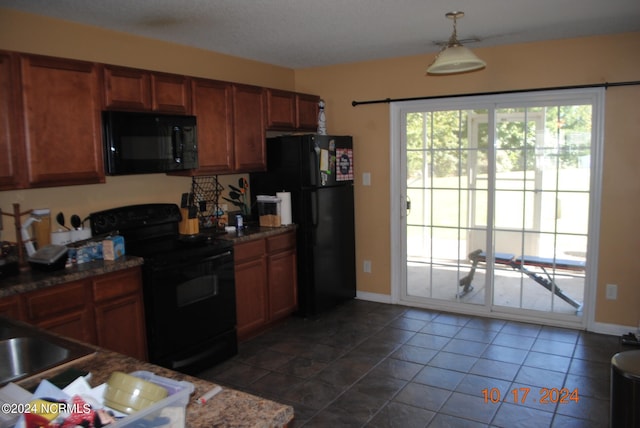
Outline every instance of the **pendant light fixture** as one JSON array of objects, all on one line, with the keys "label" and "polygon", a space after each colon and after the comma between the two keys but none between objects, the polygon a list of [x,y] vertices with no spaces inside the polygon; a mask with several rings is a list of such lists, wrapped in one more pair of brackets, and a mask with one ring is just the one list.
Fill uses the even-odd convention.
[{"label": "pendant light fixture", "polygon": [[453,32],[445,47],[439,52],[434,61],[427,69],[427,74],[432,75],[437,75],[461,73],[482,69],[486,66],[485,62],[477,57],[471,50],[463,46],[457,39],[457,27],[456,29],[457,19],[464,17],[464,12],[458,11],[446,13],[446,17],[453,20]]}]

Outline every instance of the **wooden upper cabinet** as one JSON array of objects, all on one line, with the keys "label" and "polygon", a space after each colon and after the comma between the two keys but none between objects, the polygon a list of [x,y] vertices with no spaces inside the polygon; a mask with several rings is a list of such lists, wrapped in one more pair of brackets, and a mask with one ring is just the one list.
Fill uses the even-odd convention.
[{"label": "wooden upper cabinet", "polygon": [[191,173],[198,175],[206,175],[233,172],[234,167],[233,114],[233,91],[231,83],[200,79],[192,79],[193,103],[193,114],[197,117],[198,153],[199,168]]},{"label": "wooden upper cabinet", "polygon": [[268,129],[275,129],[294,130],[296,123],[296,100],[295,93],[272,89],[267,89],[267,125]]},{"label": "wooden upper cabinet", "polygon": [[151,90],[151,76],[148,71],[107,65],[104,70],[105,107],[109,109],[138,110],[150,111],[152,107]]},{"label": "wooden upper cabinet", "polygon": [[28,166],[28,187],[39,187],[97,183],[104,182],[104,170],[102,150],[101,113],[101,80],[97,64],[88,62],[31,55],[22,55],[20,60],[22,81],[22,115],[24,122],[24,148]]},{"label": "wooden upper cabinet", "polygon": [[320,97],[315,95],[301,94],[292,92],[273,89],[267,89],[267,128],[271,130],[276,130],[307,131],[316,132],[317,128],[318,114],[318,105]]},{"label": "wooden upper cabinet", "polygon": [[320,97],[315,95],[301,94],[296,94],[296,129],[316,132],[318,127],[318,123],[319,105]]},{"label": "wooden upper cabinet", "polygon": [[263,88],[254,86],[233,84],[234,120],[233,132],[234,136],[234,169],[239,172],[260,171],[266,170],[266,152],[265,103],[265,97]]},{"label": "wooden upper cabinet", "polygon": [[22,187],[26,184],[26,178],[24,174],[26,170],[25,165],[26,160],[24,156],[19,124],[18,120],[20,119],[18,103],[19,99],[19,73],[17,57],[10,53],[0,51],[0,190],[7,190]]},{"label": "wooden upper cabinet", "polygon": [[116,66],[105,65],[104,72],[105,108],[116,110],[153,111],[168,113],[189,114],[191,110],[191,90],[188,77],[184,76]]},{"label": "wooden upper cabinet", "polygon": [[192,110],[191,105],[191,93],[190,80],[187,76],[159,73],[151,73],[152,93],[152,107],[154,111],[170,113],[186,114],[190,114]]}]

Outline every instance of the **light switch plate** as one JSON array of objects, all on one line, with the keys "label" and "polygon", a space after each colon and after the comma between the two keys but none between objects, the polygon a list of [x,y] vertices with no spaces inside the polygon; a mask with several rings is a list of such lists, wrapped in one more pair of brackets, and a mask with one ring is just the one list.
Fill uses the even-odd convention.
[{"label": "light switch plate", "polygon": [[370,186],[371,184],[371,174],[368,172],[364,172],[362,175],[362,182],[364,186]]}]

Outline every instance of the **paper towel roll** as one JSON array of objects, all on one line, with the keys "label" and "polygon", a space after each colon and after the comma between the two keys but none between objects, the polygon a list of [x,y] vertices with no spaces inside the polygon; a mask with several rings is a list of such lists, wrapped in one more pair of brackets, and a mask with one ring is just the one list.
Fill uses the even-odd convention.
[{"label": "paper towel roll", "polygon": [[288,225],[292,224],[291,196],[290,192],[277,192],[276,197],[280,199],[281,215],[281,225]]}]

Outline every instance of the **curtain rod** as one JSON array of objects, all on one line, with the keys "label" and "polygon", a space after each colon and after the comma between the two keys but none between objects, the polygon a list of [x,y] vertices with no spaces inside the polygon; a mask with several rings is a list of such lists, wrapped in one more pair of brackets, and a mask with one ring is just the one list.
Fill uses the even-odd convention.
[{"label": "curtain rod", "polygon": [[352,101],[352,106],[355,107],[359,105],[387,103],[395,102],[408,101],[425,100],[471,96],[494,95],[499,95],[517,93],[522,93],[546,91],[557,90],[581,89],[590,88],[603,87],[607,89],[611,87],[640,85],[640,81],[627,81],[625,82],[603,83],[568,86],[553,87],[545,88],[538,88],[518,90],[511,90],[488,92],[482,92],[461,94],[447,95],[400,98],[391,98],[363,101]]}]

